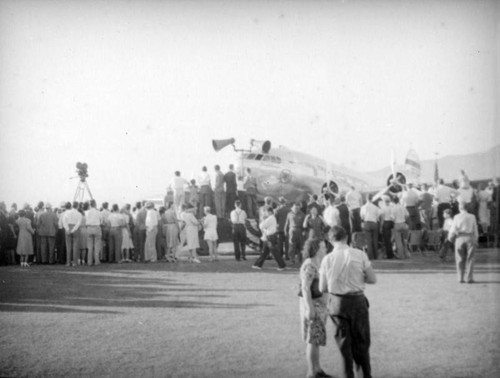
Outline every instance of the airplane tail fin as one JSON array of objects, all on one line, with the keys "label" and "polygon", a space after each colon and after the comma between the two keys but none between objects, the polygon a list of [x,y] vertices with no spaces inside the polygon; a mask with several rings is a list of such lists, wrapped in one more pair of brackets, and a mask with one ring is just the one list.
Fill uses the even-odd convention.
[{"label": "airplane tail fin", "polygon": [[411,149],[410,149],[407,154],[405,161],[405,167],[417,180],[420,176],[421,169],[420,160],[415,150]]}]

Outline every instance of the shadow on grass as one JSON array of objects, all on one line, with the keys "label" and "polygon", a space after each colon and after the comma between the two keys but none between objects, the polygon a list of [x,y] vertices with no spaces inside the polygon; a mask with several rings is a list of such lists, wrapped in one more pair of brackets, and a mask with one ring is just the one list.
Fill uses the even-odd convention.
[{"label": "shadow on grass", "polygon": [[[224,288],[209,288],[190,283],[174,280],[170,278],[150,278],[146,276],[151,272],[135,272],[132,276],[128,272],[80,271],[54,267],[40,267],[40,269],[23,270],[19,268],[3,271],[0,289],[0,311],[7,312],[58,312],[100,314],[120,314],[134,308],[165,308],[220,309],[248,310],[257,307],[264,307],[268,305],[254,303],[236,304],[223,300],[229,296],[222,293],[234,291],[265,291],[261,290]],[[123,307],[123,311],[116,310]]]}]

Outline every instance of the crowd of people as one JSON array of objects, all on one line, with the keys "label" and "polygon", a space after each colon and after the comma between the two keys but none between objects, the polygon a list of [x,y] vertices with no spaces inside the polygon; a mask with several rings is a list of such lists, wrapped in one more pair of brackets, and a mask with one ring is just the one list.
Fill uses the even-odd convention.
[{"label": "crowd of people", "polygon": [[[453,186],[444,185],[442,179],[435,185],[405,185],[400,193],[387,192],[374,202],[371,194],[366,198],[352,186],[349,191],[336,194],[326,191],[320,195],[311,194],[309,202],[288,203],[282,196],[276,203],[271,197],[264,198],[264,205],[258,208],[256,204],[257,184],[249,168],[244,179],[244,195],[239,197],[233,165],[224,175],[217,164],[214,168],[215,180],[213,186],[206,166],[202,168],[198,181],[184,179],[179,171],[175,172],[168,189],[165,205],[157,210],[151,202],[137,202],[133,208],[129,203],[122,207],[104,202],[98,211],[95,201],[80,203],[63,203],[55,209],[48,203],[39,202],[34,210],[28,204],[18,211],[14,203],[8,212],[5,203],[0,203],[0,260],[3,264],[21,263],[24,267],[33,262],[44,264],[63,263],[69,265],[89,264],[94,265],[103,262],[154,262],[160,260],[175,262],[177,249],[187,243],[190,261],[199,262],[197,251],[200,247],[200,237],[204,238],[211,260],[217,260],[218,225],[222,222],[231,222],[235,260],[246,260],[247,232],[247,218],[257,219],[261,235],[261,256],[252,266],[258,270],[272,253],[280,269],[303,262],[301,252],[306,239],[319,238],[334,226],[341,226],[346,230],[349,244],[365,248],[370,260],[382,257],[404,259],[410,257],[407,243],[409,230],[438,230],[444,235],[440,256],[444,259],[453,245],[446,241],[454,216],[459,214],[459,202],[463,202],[467,211],[475,216],[478,224],[478,236],[485,235],[491,237],[493,246],[498,245],[498,181],[492,180],[487,186],[482,184],[474,189],[464,171]],[[332,247],[326,238],[327,247]]]},{"label": "crowd of people", "polygon": [[0,202],[0,261],[3,265],[16,264],[26,267],[32,264],[63,264],[67,266],[86,265],[98,265],[102,263],[153,262],[159,261],[176,262],[178,249],[186,244],[189,252],[188,262],[200,263],[196,250],[200,247],[200,229],[207,244],[210,260],[217,260],[217,217],[211,213],[211,208],[205,205],[203,218],[196,218],[196,208],[185,202],[177,210],[172,200],[157,210],[152,202],[147,201],[137,202],[133,209],[129,203],[121,208],[115,203],[110,208],[107,202],[102,203],[101,208],[97,209],[96,200],[85,202],[63,202],[59,208],[53,208],[50,203],[39,202],[34,210],[27,204],[19,211],[14,203],[8,212],[5,203]]}]

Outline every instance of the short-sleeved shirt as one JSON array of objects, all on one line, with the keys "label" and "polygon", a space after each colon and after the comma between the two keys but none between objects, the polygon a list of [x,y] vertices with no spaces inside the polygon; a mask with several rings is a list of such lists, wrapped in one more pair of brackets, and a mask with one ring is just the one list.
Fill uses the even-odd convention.
[{"label": "short-sleeved shirt", "polygon": [[342,295],[357,292],[364,291],[365,285],[365,271],[372,266],[365,252],[358,249],[352,248],[347,245],[337,246],[337,247],[323,259],[319,271],[319,287],[323,292],[325,288],[329,293]]}]

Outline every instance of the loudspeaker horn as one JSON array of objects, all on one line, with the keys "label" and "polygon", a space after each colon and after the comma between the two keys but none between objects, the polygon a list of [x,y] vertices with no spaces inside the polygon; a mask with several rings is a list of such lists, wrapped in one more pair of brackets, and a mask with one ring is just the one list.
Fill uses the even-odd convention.
[{"label": "loudspeaker horn", "polygon": [[229,138],[231,139],[216,140],[212,140],[212,144],[215,151],[219,151],[222,149],[227,146],[235,143],[235,139],[233,138]]}]

